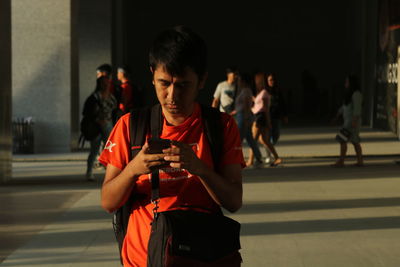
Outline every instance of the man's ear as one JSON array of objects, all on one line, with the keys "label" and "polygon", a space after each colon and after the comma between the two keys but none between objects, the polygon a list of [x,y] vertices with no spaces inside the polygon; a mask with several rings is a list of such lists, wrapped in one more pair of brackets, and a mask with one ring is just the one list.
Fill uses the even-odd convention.
[{"label": "man's ear", "polygon": [[199,85],[199,89],[203,89],[205,85],[205,83],[208,77],[208,72],[207,72],[200,78]]},{"label": "man's ear", "polygon": [[149,67],[151,74],[152,72],[152,83],[154,86],[154,71],[152,66]]}]

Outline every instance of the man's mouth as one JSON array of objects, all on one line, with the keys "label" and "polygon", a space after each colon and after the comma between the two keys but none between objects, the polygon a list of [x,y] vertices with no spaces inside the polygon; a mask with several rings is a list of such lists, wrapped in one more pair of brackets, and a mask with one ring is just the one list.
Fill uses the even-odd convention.
[{"label": "man's mouth", "polygon": [[165,105],[168,107],[166,108],[173,109],[178,109],[178,105],[176,104],[169,103]]}]

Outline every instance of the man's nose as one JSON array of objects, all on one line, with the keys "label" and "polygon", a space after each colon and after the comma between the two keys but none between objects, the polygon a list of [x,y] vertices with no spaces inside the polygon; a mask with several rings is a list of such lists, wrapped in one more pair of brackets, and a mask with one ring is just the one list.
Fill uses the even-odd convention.
[{"label": "man's nose", "polygon": [[178,97],[178,90],[176,86],[177,85],[171,84],[168,90],[168,96],[167,96],[169,100],[176,101]]}]

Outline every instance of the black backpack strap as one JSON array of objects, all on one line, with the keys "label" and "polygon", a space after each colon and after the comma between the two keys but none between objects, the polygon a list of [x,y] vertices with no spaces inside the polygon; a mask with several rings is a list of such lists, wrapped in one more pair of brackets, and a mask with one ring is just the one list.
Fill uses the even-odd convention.
[{"label": "black backpack strap", "polygon": [[[153,106],[151,110],[151,116],[150,129],[152,138],[158,138],[161,134],[163,123],[163,119],[161,106],[162,105],[158,104],[154,106]],[[151,199],[153,203],[159,200],[159,170],[153,171],[151,176],[152,194]]]},{"label": "black backpack strap", "polygon": [[161,105],[159,104],[155,105],[151,108],[151,123],[150,128],[152,137],[154,138],[158,138],[161,134],[163,122],[163,119]]},{"label": "black backpack strap", "polygon": [[221,119],[221,113],[218,109],[203,105],[201,105],[202,116],[203,120],[205,134],[209,143],[213,161],[215,171],[217,172],[220,164],[220,160],[222,155],[223,144],[223,129]]},{"label": "black backpack strap", "polygon": [[132,160],[138,153],[145,142],[146,138],[146,134],[147,134],[149,129],[150,113],[150,107],[145,108],[132,110],[130,114],[130,125],[129,123],[130,131],[130,140],[131,156],[130,160]]}]

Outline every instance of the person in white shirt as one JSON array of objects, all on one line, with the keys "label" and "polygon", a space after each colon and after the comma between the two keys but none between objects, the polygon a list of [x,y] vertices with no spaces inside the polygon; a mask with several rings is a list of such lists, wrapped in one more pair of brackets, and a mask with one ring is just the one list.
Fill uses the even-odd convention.
[{"label": "person in white shirt", "polygon": [[223,81],[218,84],[214,94],[214,98],[212,103],[212,107],[217,108],[222,112],[229,114],[234,110],[234,108],[236,93],[237,82],[238,72],[236,67],[230,67],[226,69],[227,80]]},{"label": "person in white shirt", "polygon": [[360,143],[361,140],[359,135],[361,124],[362,102],[362,95],[360,91],[357,77],[354,75],[349,75],[345,81],[345,87],[347,90],[344,101],[343,105],[339,108],[338,113],[336,117],[343,116],[343,124],[342,129],[347,130],[349,136],[347,141],[341,140],[340,143],[340,154],[339,158],[336,163],[331,166],[336,167],[343,167],[347,151],[347,142],[353,143],[357,158],[357,163],[354,165],[360,167],[364,165],[363,161],[362,150]]}]

